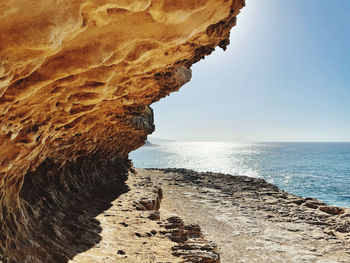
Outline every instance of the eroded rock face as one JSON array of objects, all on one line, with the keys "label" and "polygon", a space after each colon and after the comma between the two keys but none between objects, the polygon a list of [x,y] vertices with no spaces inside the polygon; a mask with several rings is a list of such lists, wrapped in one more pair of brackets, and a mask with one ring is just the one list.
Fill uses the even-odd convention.
[{"label": "eroded rock face", "polygon": [[[129,152],[139,147],[144,143],[146,136],[154,130],[152,111],[149,105],[179,88],[191,78],[190,66],[212,52],[216,46],[226,49],[231,27],[235,25],[237,15],[244,4],[244,0],[78,0],[39,0],[35,1],[10,0],[0,3],[0,158],[0,252],[4,260],[21,260],[30,246],[42,246],[28,241],[28,237],[35,235],[38,240],[41,234],[37,232],[33,212],[38,218],[45,208],[33,201],[39,190],[57,183],[53,178],[57,175],[63,185],[70,184],[84,162],[85,175],[93,185],[99,177],[87,175],[86,167],[90,164],[94,171],[97,163],[102,165],[110,160],[124,167]],[[20,195],[26,173],[31,173],[31,183],[26,183]],[[58,195],[64,195],[66,190],[63,186]],[[84,184],[77,183],[77,188],[84,189]],[[44,168],[35,171],[40,164]],[[48,180],[46,171],[51,172]]]}]

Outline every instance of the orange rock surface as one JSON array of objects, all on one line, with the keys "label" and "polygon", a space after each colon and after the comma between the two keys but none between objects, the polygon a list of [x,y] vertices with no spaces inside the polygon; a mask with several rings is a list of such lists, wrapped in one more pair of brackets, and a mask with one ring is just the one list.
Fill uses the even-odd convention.
[{"label": "orange rock surface", "polygon": [[0,4],[0,209],[0,252],[4,260],[23,257],[19,251],[32,244],[20,240],[27,240],[34,231],[31,209],[40,214],[43,207],[34,210],[35,204],[30,203],[29,192],[22,198],[20,193],[27,173],[35,172],[39,164],[49,170],[52,175],[61,176],[65,168],[88,162],[101,162],[113,159],[126,160],[129,152],[141,146],[147,135],[153,131],[153,114],[149,105],[178,89],[191,78],[190,66],[212,52],[216,46],[226,49],[231,27],[235,25],[237,15],[244,4],[243,0],[56,0],[2,0]]}]

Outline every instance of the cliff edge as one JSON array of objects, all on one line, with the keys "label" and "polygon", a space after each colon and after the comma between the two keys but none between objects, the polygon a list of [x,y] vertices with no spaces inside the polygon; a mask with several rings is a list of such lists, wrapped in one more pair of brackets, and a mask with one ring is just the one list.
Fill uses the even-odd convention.
[{"label": "cliff edge", "polygon": [[[80,218],[78,213],[89,208],[87,203],[92,193],[107,195],[111,198],[128,190],[122,187],[129,167],[128,153],[142,145],[147,135],[154,130],[152,110],[149,105],[176,90],[191,79],[191,65],[208,55],[218,46],[225,49],[229,42],[230,29],[235,25],[238,13],[245,4],[243,0],[79,0],[40,0],[34,1],[11,0],[0,3],[0,179],[0,260],[7,262],[66,262],[68,258],[92,245],[85,244],[73,249],[69,244],[79,237],[79,227],[83,224],[97,224],[92,220],[71,223],[72,218]],[[99,242],[96,238],[90,242]]]}]

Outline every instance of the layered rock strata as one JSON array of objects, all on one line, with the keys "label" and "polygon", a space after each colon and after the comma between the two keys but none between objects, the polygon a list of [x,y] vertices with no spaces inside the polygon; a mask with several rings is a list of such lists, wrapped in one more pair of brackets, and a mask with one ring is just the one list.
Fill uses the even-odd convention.
[{"label": "layered rock strata", "polygon": [[[157,233],[165,237],[178,244],[171,246],[172,253],[169,251],[172,255],[180,258],[179,263],[220,263],[220,256],[217,251],[217,247],[215,243],[211,242],[204,238],[201,228],[198,224],[191,224],[185,225],[184,221],[179,216],[172,216],[166,219],[161,219],[159,210],[161,205],[161,201],[163,197],[163,192],[162,188],[154,186],[150,177],[134,172],[135,176],[134,177],[137,181],[133,186],[140,192],[143,194],[141,198],[133,203],[133,207],[139,211],[152,211],[147,218],[151,220],[156,220],[159,226],[157,231],[153,230],[150,235],[148,232],[145,236],[151,237]],[[142,234],[136,232],[136,236],[142,237]]]},{"label": "layered rock strata", "polygon": [[172,247],[173,253],[171,253],[175,256],[183,258],[182,263],[220,263],[220,256],[217,251],[217,247],[215,243],[207,241],[203,236],[200,226],[196,224],[185,225],[183,220],[177,216],[174,216],[167,219],[164,225],[166,231],[162,231],[162,233],[168,236],[173,241],[179,244]]},{"label": "layered rock strata", "polygon": [[[150,104],[178,89],[191,78],[190,66],[212,52],[217,45],[224,49],[229,43],[229,32],[236,22],[236,16],[244,5],[244,0],[202,0],[198,1],[184,0],[177,1],[171,0],[92,0],[62,1],[42,0],[34,1],[11,0],[0,3],[0,204],[0,254],[3,261],[39,262],[44,258],[44,262],[54,261],[48,254],[47,241],[53,233],[58,237],[64,236],[54,220],[49,222],[53,212],[70,208],[83,201],[90,191],[100,191],[128,167],[127,154],[143,144],[147,135],[154,130],[153,115]],[[67,215],[54,215],[58,221],[68,221]],[[62,249],[66,249],[62,239]],[[113,169],[112,176],[108,169]]]}]

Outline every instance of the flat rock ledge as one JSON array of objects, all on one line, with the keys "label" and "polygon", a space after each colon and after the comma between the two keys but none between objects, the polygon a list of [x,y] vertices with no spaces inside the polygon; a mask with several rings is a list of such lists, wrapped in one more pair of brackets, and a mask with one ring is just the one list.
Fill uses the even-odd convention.
[{"label": "flat rock ledge", "polygon": [[[350,209],[330,206],[321,201],[311,198],[304,198],[287,193],[262,179],[207,172],[202,173],[184,169],[136,169],[139,176],[149,176],[154,184],[162,188],[164,196],[160,213],[165,216],[179,215],[186,222],[196,223],[201,226],[205,238],[214,241],[217,245],[223,263],[243,262],[350,262]],[[179,252],[184,245],[175,246]]]},{"label": "flat rock ledge", "polygon": [[[214,243],[206,240],[199,225],[195,224],[185,224],[183,220],[177,216],[167,217],[167,213],[163,214],[159,211],[163,197],[163,192],[161,188],[154,185],[150,177],[136,172],[131,168],[126,184],[128,191],[112,201],[108,209],[104,211],[96,217],[100,224],[102,230],[100,234],[101,238],[100,242],[84,252],[78,254],[68,262],[74,263],[99,262],[108,263],[116,262],[135,263],[220,263],[220,256]],[[76,242],[84,242],[83,238],[82,240]]]},{"label": "flat rock ledge", "polygon": [[[99,242],[74,257],[55,261],[76,263],[97,262],[110,263],[114,262],[131,263],[216,263],[257,262],[262,263],[315,262],[319,263],[350,262],[350,209],[329,206],[316,199],[299,197],[285,192],[261,179],[213,173],[202,173],[184,169],[166,169],[162,170],[150,169],[131,169],[125,183],[126,191],[106,205],[106,209],[95,217],[101,229]],[[90,237],[82,234],[80,240],[75,240],[76,244],[87,242]]]}]

